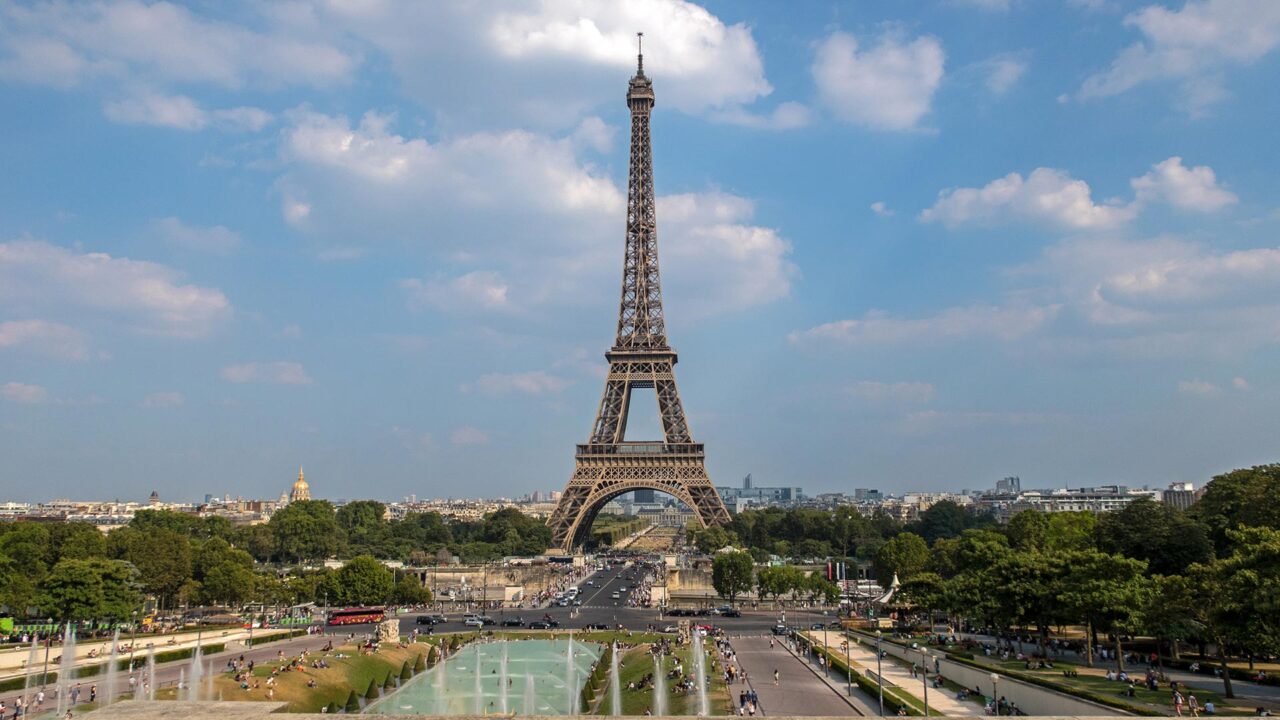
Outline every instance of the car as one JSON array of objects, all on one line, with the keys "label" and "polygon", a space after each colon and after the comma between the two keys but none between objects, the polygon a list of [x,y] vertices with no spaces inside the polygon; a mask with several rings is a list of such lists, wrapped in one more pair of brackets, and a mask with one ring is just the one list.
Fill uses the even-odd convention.
[{"label": "car", "polygon": [[576,606],[580,606],[582,605],[582,601],[578,599],[574,599],[571,604],[576,607]]},{"label": "car", "polygon": [[482,627],[485,625],[484,621],[481,617],[469,617],[464,620],[464,626]]},{"label": "car", "polygon": [[529,623],[528,626],[529,629],[549,629],[552,627],[550,623],[544,620],[534,621]]},{"label": "car", "polygon": [[611,598],[617,600],[615,599],[620,599],[621,595],[620,592],[615,591],[611,594]]},{"label": "car", "polygon": [[663,633],[676,633],[680,630],[676,625],[666,625],[662,630]]},{"label": "car", "polygon": [[833,630],[843,630],[843,625],[841,621],[835,620],[837,621],[832,621],[827,624],[827,628]]},{"label": "car", "polygon": [[773,635],[778,636],[788,635],[790,631],[788,627],[781,624],[777,624],[772,627],[771,631]]},{"label": "car", "polygon": [[825,628],[824,623],[818,622],[810,624],[810,630],[821,630]]},{"label": "car", "polygon": [[441,615],[420,615],[416,617],[415,623],[419,625],[433,625],[446,623],[446,618]]},{"label": "car", "polygon": [[737,609],[729,609],[721,611],[720,615],[723,617],[737,618],[741,617],[741,611]]},{"label": "car", "polygon": [[518,616],[505,618],[501,621],[501,625],[505,627],[521,627],[523,623],[522,619]]},{"label": "car", "polygon": [[594,580],[588,580],[585,584],[589,586],[595,586],[595,584]]}]

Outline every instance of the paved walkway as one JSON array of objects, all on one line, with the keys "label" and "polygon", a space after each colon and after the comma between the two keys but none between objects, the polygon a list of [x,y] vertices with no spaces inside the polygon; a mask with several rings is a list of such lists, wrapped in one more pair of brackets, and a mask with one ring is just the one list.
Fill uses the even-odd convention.
[{"label": "paved walkway", "polygon": [[[737,663],[748,673],[750,689],[754,689],[758,695],[761,714],[768,716],[854,716],[860,714],[842,696],[830,687],[805,664],[778,643],[770,649],[768,637],[739,637],[730,639],[737,656]],[[736,704],[739,692],[747,687],[737,682],[728,688]],[[779,673],[779,685],[773,685],[773,672],[776,668]],[[876,714],[868,708],[863,713],[871,715]]]},{"label": "paved walkway", "polygon": [[[979,716],[985,714],[983,706],[976,702],[968,702],[957,700],[952,692],[944,688],[928,688],[928,702],[930,710],[937,710],[948,716]],[[909,667],[901,664],[891,655],[882,659],[881,668],[885,681],[893,684],[923,702],[925,695],[924,683],[919,676],[913,677]],[[875,649],[851,641],[848,656],[855,666],[874,669],[876,665]],[[830,650],[842,655],[845,651],[838,645],[843,638],[841,633],[827,633]],[[818,646],[822,646],[824,633],[819,632],[805,633],[809,640]]]}]

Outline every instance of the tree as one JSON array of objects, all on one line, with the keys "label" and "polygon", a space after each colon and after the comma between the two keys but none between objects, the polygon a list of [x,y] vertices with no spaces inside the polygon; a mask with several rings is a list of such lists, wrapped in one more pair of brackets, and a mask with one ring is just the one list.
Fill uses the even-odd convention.
[{"label": "tree", "polygon": [[898,596],[901,600],[916,606],[925,612],[931,630],[932,626],[933,611],[945,606],[945,581],[939,574],[928,572],[921,572],[911,576],[908,580],[902,583]]},{"label": "tree", "polygon": [[334,597],[344,604],[357,605],[373,605],[385,603],[390,598],[394,584],[392,573],[379,561],[369,556],[359,556],[349,561],[332,576],[333,582]]},{"label": "tree", "polygon": [[136,571],[126,563],[98,558],[70,559],[59,561],[41,584],[38,603],[42,611],[62,622],[92,620],[105,620],[118,621],[129,617],[140,601],[135,582]]},{"label": "tree", "polygon": [[340,545],[341,529],[336,520],[332,504],[322,500],[305,500],[291,503],[274,514],[267,525],[271,528],[277,553],[283,559],[297,562],[318,561],[334,556]]},{"label": "tree", "polygon": [[1010,519],[1005,529],[1009,539],[1009,544],[1015,549],[1023,551],[1039,551],[1045,548],[1049,527],[1049,515],[1034,509],[1026,509],[1019,512]]},{"label": "tree", "polygon": [[392,601],[398,604],[407,605],[419,605],[431,602],[432,596],[430,590],[424,586],[417,576],[407,572],[396,583],[392,591]]},{"label": "tree", "polygon": [[1231,547],[1228,531],[1247,526],[1280,529],[1280,515],[1273,510],[1280,505],[1280,463],[1235,470],[1215,477],[1207,484],[1201,497],[1189,510],[1193,518],[1205,524],[1219,555],[1225,556]]},{"label": "tree", "polygon": [[1064,553],[1061,558],[1069,569],[1064,580],[1062,592],[1058,596],[1064,607],[1076,620],[1084,620],[1088,625],[1086,633],[1086,656],[1091,666],[1093,631],[1112,633],[1114,637],[1118,672],[1124,669],[1119,635],[1126,631],[1136,631],[1140,617],[1140,610],[1146,603],[1151,587],[1145,576],[1146,562],[1092,550]]},{"label": "tree", "polygon": [[233,560],[228,559],[209,569],[203,576],[199,597],[204,604],[214,604],[224,602],[234,607],[239,605],[253,596],[256,586],[257,577],[251,569]]},{"label": "tree", "polygon": [[876,553],[873,563],[877,578],[882,586],[886,586],[896,574],[902,580],[923,569],[929,558],[929,550],[923,538],[913,533],[904,532],[884,543]]},{"label": "tree", "polygon": [[731,551],[718,554],[713,561],[712,570],[712,584],[717,593],[732,605],[739,594],[748,592],[752,589],[754,581],[754,562],[749,553],[741,551]]},{"label": "tree", "polygon": [[158,597],[162,607],[171,607],[185,584],[192,579],[192,553],[190,543],[186,536],[161,524],[143,524],[143,530],[131,525],[112,531],[108,537],[108,546],[111,557],[131,563],[137,569],[144,590]]},{"label": "tree", "polygon": [[391,540],[390,528],[384,519],[386,507],[383,503],[371,500],[359,500],[344,504],[337,509],[335,519],[345,534],[349,551],[355,554],[370,554],[381,555],[391,548],[386,547]]},{"label": "tree", "polygon": [[52,565],[62,559],[87,559],[93,557],[105,558],[107,554],[107,546],[105,538],[94,525],[84,522],[57,523],[49,526],[49,551],[48,564]]},{"label": "tree", "polygon": [[710,554],[726,547],[736,546],[739,542],[738,537],[730,531],[718,526],[700,529],[690,530],[691,542],[702,552]]},{"label": "tree", "polygon": [[959,536],[968,526],[968,520],[966,511],[956,503],[950,500],[943,500],[932,505],[922,512],[914,526],[926,542],[930,544],[939,539]]},{"label": "tree", "polygon": [[1182,573],[1192,564],[1208,562],[1213,556],[1213,546],[1205,527],[1182,512],[1165,504],[1144,498],[1130,503],[1121,510],[1106,515],[1097,521],[1098,549],[1146,561],[1151,574],[1170,575]]}]

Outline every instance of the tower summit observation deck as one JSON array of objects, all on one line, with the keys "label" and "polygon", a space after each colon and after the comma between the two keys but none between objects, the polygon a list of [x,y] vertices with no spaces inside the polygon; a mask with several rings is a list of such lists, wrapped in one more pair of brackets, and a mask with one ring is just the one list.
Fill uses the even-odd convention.
[{"label": "tower summit observation deck", "polygon": [[[627,212],[621,296],[615,344],[606,355],[610,368],[589,441],[576,447],[575,470],[548,522],[556,547],[569,553],[582,544],[595,516],[610,499],[638,489],[651,489],[666,493],[692,508],[698,521],[705,526],[728,522],[729,514],[706,472],[703,445],[693,441],[676,385],[674,369],[678,357],[667,338],[660,283],[650,131],[650,116],[656,100],[651,79],[644,74],[642,46],[637,57],[637,72],[630,80],[626,97],[631,119]],[[661,441],[624,441],[632,389],[654,388],[664,436]]]}]

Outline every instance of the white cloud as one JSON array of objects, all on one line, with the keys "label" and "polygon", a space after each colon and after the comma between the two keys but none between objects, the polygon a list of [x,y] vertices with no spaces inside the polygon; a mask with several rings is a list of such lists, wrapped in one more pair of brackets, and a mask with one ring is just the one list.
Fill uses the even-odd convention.
[{"label": "white cloud", "polygon": [[1059,306],[1007,306],[974,305],[948,308],[933,316],[913,319],[894,318],[880,311],[870,311],[862,319],[850,319],[826,323],[791,335],[791,342],[831,342],[848,345],[884,345],[980,337],[1004,340],[1014,340],[1039,330],[1055,317],[1059,310]]},{"label": "white cloud", "polygon": [[933,384],[922,382],[899,382],[887,383],[875,381],[859,381],[848,388],[848,392],[863,401],[881,403],[885,402],[899,404],[922,404],[930,402],[933,398],[935,391]]},{"label": "white cloud", "polygon": [[1189,168],[1183,165],[1181,157],[1173,156],[1153,166],[1152,170],[1140,177],[1130,180],[1139,202],[1164,201],[1178,208],[1206,212],[1212,212],[1237,202],[1236,196],[1218,185],[1213,169],[1207,166],[1197,166]]},{"label": "white cloud", "polygon": [[794,102],[785,102],[780,104],[767,114],[756,113],[737,106],[711,114],[712,118],[719,121],[751,128],[771,130],[788,130],[807,126],[811,121],[811,113],[805,105]]},{"label": "white cloud", "polygon": [[[524,131],[462,135],[434,143],[392,132],[390,117],[369,114],[354,128],[344,119],[301,112],[285,135],[281,155],[288,168],[277,184],[286,198],[305,197],[311,210],[301,228],[320,240],[347,241],[352,237],[369,237],[426,248],[441,259],[433,276],[402,283],[412,302],[453,309],[510,310],[510,315],[525,315],[547,305],[582,307],[584,302],[601,303],[616,292],[625,202],[623,191],[598,168],[579,161],[576,152],[583,144],[572,135],[562,139]],[[663,277],[669,296],[680,295],[682,317],[740,310],[787,296],[797,272],[789,257],[791,247],[776,230],[751,223],[754,205],[745,198],[715,191],[659,197],[658,215]],[[488,267],[474,268],[475,259],[484,257]]]},{"label": "white cloud", "polygon": [[483,375],[472,384],[463,387],[467,391],[474,390],[484,395],[498,396],[516,393],[531,395],[555,394],[567,388],[571,383],[565,379],[539,370],[521,373],[492,373]]},{"label": "white cloud", "polygon": [[481,430],[471,426],[463,426],[454,430],[450,437],[450,441],[453,445],[460,446],[482,445],[489,443],[489,436]]},{"label": "white cloud", "polygon": [[311,209],[310,205],[304,202],[293,199],[287,199],[282,206],[282,213],[286,221],[292,225],[299,225],[310,215]]},{"label": "white cloud", "polygon": [[153,228],[162,239],[177,246],[206,253],[222,255],[232,252],[240,245],[241,238],[238,233],[220,225],[206,227],[187,225],[174,216],[157,220],[152,223]]},{"label": "white cloud", "polygon": [[870,204],[870,209],[877,215],[883,217],[890,217],[896,214],[895,211],[888,208],[885,202],[881,201],[877,201]]},{"label": "white cloud", "polygon": [[170,408],[182,406],[185,402],[185,398],[182,393],[176,392],[158,392],[146,396],[142,401],[141,406],[148,408]]},{"label": "white cloud", "polygon": [[1178,392],[1184,394],[1205,397],[1215,395],[1219,393],[1219,388],[1211,382],[1196,379],[1194,380],[1184,380],[1177,383]]},{"label": "white cloud", "polygon": [[9,401],[22,404],[41,404],[47,399],[47,390],[39,385],[16,382],[8,382],[0,387],[0,396]]},{"label": "white cloud", "polygon": [[1014,53],[995,56],[979,64],[981,70],[985,72],[986,78],[985,83],[988,90],[993,94],[999,96],[1005,94],[1017,84],[1027,72],[1029,65],[1024,55]]},{"label": "white cloud", "polygon": [[1252,388],[1246,379],[1242,377],[1235,377],[1232,381],[1232,385],[1236,390],[1246,391]]},{"label": "white cloud", "polygon": [[971,223],[987,224],[1010,218],[1029,220],[1047,220],[1070,228],[1083,229],[1111,227],[1132,219],[1136,214],[1136,207],[1113,204],[1097,204],[1093,201],[1089,185],[1060,170],[1042,167],[1036,169],[1025,179],[1015,171],[980,188],[953,188],[942,191],[934,205],[921,213],[920,220],[924,222],[941,222],[950,227]]},{"label": "white cloud", "polygon": [[223,294],[215,289],[180,283],[181,274],[175,270],[157,263],[113,257],[104,253],[81,253],[41,241],[23,240],[0,244],[0,300],[21,311],[67,312],[76,316],[99,314],[117,319],[139,332],[177,337],[199,337],[207,334],[231,314],[231,305]]},{"label": "white cloud", "polygon": [[296,24],[273,22],[263,31],[202,17],[187,8],[167,2],[145,3],[133,0],[105,3],[46,3],[30,6],[7,4],[0,11],[0,45],[8,54],[0,63],[0,76],[24,82],[66,87],[89,81],[115,80],[125,84],[208,84],[233,90],[252,85],[267,87],[298,84],[320,87],[346,82],[357,64],[356,58],[331,44],[297,31]]},{"label": "white cloud", "polygon": [[287,361],[276,361],[274,362],[253,362],[228,366],[223,368],[220,373],[224,380],[234,383],[261,383],[295,385],[309,385],[312,381],[300,363]]},{"label": "white cloud", "polygon": [[496,309],[508,305],[508,286],[496,272],[475,271],[455,278],[426,280],[408,279],[400,281],[400,286],[406,293],[411,309],[430,305],[442,309]]},{"label": "white cloud", "polygon": [[925,36],[906,41],[893,31],[882,35],[875,47],[860,51],[858,42],[853,36],[843,32],[835,32],[819,45],[812,70],[820,95],[826,104],[843,120],[879,130],[910,130],[929,112],[933,96],[943,77],[945,55],[941,44],[936,38]]},{"label": "white cloud", "polygon": [[1252,65],[1280,45],[1280,4],[1270,0],[1191,0],[1175,11],[1160,5],[1150,5],[1125,17],[1124,24],[1139,31],[1144,38],[1122,50],[1108,69],[1086,79],[1077,95],[1083,99],[1115,96],[1147,82],[1164,81],[1177,83],[1180,87],[1181,101],[1191,112],[1197,112],[1226,96],[1223,81],[1225,71],[1235,67]]},{"label": "white cloud", "polygon": [[27,350],[36,354],[68,360],[85,360],[88,356],[88,343],[83,333],[69,326],[54,322],[33,319],[0,322],[0,349],[15,348]]},{"label": "white cloud", "polygon": [[206,110],[186,95],[169,95],[147,94],[141,96],[106,102],[102,109],[108,119],[121,124],[142,125],[192,131],[213,127],[221,130],[257,132],[275,119],[272,114],[259,108],[246,106],[215,110]]}]

